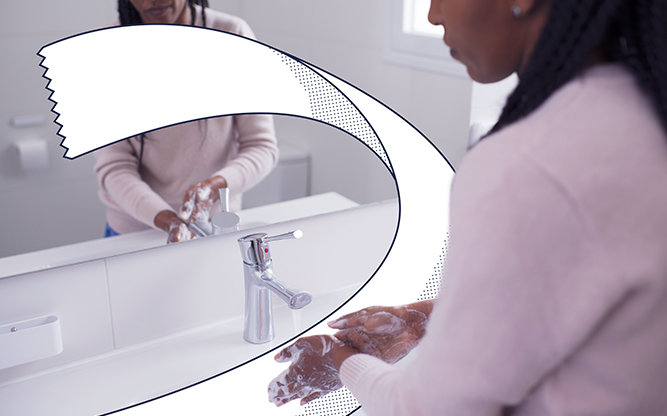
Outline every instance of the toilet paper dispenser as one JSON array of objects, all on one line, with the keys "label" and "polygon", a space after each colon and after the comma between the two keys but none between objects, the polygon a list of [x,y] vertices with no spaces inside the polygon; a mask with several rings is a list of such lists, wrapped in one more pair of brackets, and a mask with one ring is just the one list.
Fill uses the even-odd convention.
[{"label": "toilet paper dispenser", "polygon": [[16,150],[18,158],[20,162],[20,166],[23,171],[33,171],[48,168],[49,164],[48,143],[45,139],[33,138],[28,138],[14,141],[13,145]]}]

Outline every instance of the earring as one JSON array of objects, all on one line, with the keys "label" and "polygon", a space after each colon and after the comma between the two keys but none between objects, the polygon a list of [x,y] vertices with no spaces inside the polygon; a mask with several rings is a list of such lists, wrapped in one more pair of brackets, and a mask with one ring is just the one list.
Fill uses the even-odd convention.
[{"label": "earring", "polygon": [[519,18],[522,17],[523,13],[520,6],[516,5],[512,5],[514,6],[511,6],[511,12],[515,18]]}]

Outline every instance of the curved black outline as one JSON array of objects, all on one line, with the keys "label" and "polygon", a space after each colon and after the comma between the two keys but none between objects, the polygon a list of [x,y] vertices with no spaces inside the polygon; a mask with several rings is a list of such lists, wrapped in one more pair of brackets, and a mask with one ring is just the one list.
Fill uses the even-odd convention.
[{"label": "curved black outline", "polygon": [[[189,120],[164,126],[143,132],[146,133],[172,126],[212,118],[254,114],[263,114],[296,117],[324,124],[346,133],[367,147],[385,166],[394,180],[398,202],[398,218],[393,238],[388,250],[378,266],[372,274],[347,300],[316,323],[283,343],[253,358],[205,379],[139,403],[98,415],[105,416],[121,412],[137,406],[145,404],[206,382],[225,374],[277,350],[290,343],[323,322],[328,319],[342,308],[360,292],[373,278],[382,267],[393,247],[401,224],[401,203],[400,190],[397,183],[390,156],[373,126],[352,100],[337,87],[319,73],[321,71],[357,90],[384,107],[411,127],[436,150],[447,163],[455,174],[455,169],[445,155],[417,128],[405,118],[370,94],[330,72],[295,56],[257,40],[233,33],[212,28],[208,28],[177,24],[181,26],[196,29],[205,29],[232,35],[255,42],[280,53],[307,67],[340,93],[357,111],[371,129],[387,157],[388,166],[382,159],[369,145],[351,133],[339,127],[321,120],[300,115],[280,113],[237,113],[220,115]],[[37,54],[42,58],[39,66],[45,69],[42,77],[49,80],[45,88],[52,92],[47,99],[55,104],[50,110],[56,115],[54,123],[60,126],[56,134],[62,138],[60,146],[68,150],[70,149],[62,144],[67,137],[60,134],[63,125],[57,122],[61,114],[54,110],[58,102],[51,98],[55,91],[48,87],[53,80],[46,75],[49,68],[43,65],[46,57],[40,54],[44,48],[71,38],[103,30],[116,29],[123,26],[117,26],[92,30],[67,37],[51,43],[42,47]],[[63,158],[73,160],[105,147],[136,136],[135,134],[71,158],[63,155]],[[174,26],[174,24],[149,24],[160,26]],[[362,407],[359,406],[347,415],[351,415]]]}]

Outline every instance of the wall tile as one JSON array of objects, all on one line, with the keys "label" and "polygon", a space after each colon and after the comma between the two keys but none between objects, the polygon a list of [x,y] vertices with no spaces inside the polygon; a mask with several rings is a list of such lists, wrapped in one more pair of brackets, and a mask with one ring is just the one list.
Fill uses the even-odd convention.
[{"label": "wall tile", "polygon": [[239,250],[234,234],[197,240],[157,248],[107,259],[107,264],[116,347],[120,348],[192,328],[222,319],[243,314],[243,273]]},{"label": "wall tile", "polygon": [[259,27],[255,32],[257,39],[262,42],[283,52],[301,59],[308,61],[310,56],[312,55],[313,43],[309,37],[287,33],[283,31],[263,27]]},{"label": "wall tile", "polygon": [[0,279],[0,325],[6,324],[46,315],[55,315],[60,318],[63,344],[63,352],[56,356],[0,370],[0,385],[12,379],[49,368],[111,351],[113,348],[107,286],[103,261],[90,262],[13,277]]},{"label": "wall tile", "polygon": [[244,2],[242,16],[254,30],[266,29],[270,29],[288,34],[312,37],[312,31],[313,19],[317,19],[315,9],[316,6],[312,0],[259,0],[259,1]]},{"label": "wall tile", "polygon": [[409,100],[412,89],[412,70],[403,67],[384,63],[381,48],[371,48],[363,46],[352,46],[326,41],[313,41],[312,63],[348,82],[377,99],[397,112],[404,115],[409,109]]},{"label": "wall tile", "polygon": [[2,13],[0,13],[0,36],[8,36],[13,37],[25,35],[44,34],[61,34],[63,37],[93,29],[109,23],[117,16],[115,9],[116,1],[104,1],[70,0],[56,2],[47,0],[37,0],[31,2],[13,1],[4,3]]},{"label": "wall tile", "polygon": [[317,194],[325,192],[334,191],[361,204],[384,200],[396,197],[396,191],[394,179],[381,160],[367,147],[360,141],[338,129],[322,124],[313,124],[311,128],[310,152],[312,160],[312,193]]},{"label": "wall tile", "polygon": [[45,69],[39,66],[42,60],[37,54],[42,47],[58,39],[51,36],[31,36],[29,37],[20,37],[0,38],[0,48],[3,58],[0,62],[0,72],[3,76],[0,80],[0,96],[4,97],[0,102],[0,113],[7,113],[18,114],[28,112],[49,112],[53,104],[48,99],[51,92],[45,89],[48,80],[42,77]]},{"label": "wall tile", "polygon": [[243,0],[209,0],[209,7],[214,10],[233,15],[237,16],[242,17],[243,9]]},{"label": "wall tile", "polygon": [[0,222],[0,257],[8,256],[102,238],[104,233],[105,220],[105,209],[97,196],[98,185],[95,177],[92,175],[88,178],[61,182],[51,186],[35,183],[20,190],[5,192],[0,200],[0,211],[5,219],[15,219]]},{"label": "wall tile", "polygon": [[444,76],[427,72],[414,70],[413,87],[410,100],[411,109],[408,119],[440,150],[455,167],[466,152],[470,115],[472,81],[464,79]]},{"label": "wall tile", "polygon": [[384,31],[384,13],[382,0],[341,0],[333,2],[313,2],[313,15],[308,18],[312,24],[311,35],[316,39],[340,44],[370,47],[378,49],[382,48]]}]

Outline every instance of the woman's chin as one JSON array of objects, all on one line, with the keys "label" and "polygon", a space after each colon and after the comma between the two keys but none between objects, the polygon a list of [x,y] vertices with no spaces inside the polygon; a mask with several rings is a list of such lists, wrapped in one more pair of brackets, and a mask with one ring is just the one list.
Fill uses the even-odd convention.
[{"label": "woman's chin", "polygon": [[511,74],[508,74],[504,76],[500,76],[494,72],[493,74],[483,73],[468,65],[466,65],[467,72],[470,78],[474,81],[481,84],[488,84],[498,82],[504,79]]}]

